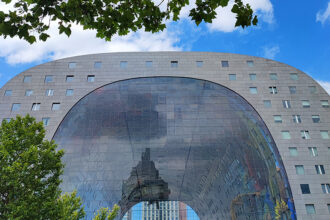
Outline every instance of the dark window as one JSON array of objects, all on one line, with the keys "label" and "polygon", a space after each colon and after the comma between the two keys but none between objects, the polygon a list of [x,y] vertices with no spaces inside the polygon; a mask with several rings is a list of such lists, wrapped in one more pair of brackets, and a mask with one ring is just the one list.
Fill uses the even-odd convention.
[{"label": "dark window", "polygon": [[52,110],[54,110],[55,111],[60,109],[60,103],[53,103],[52,106]]},{"label": "dark window", "polygon": [[87,82],[94,82],[95,80],[95,75],[88,75],[87,78]]},{"label": "dark window", "polygon": [[178,61],[171,61],[171,67],[173,68],[177,68],[178,66]]},{"label": "dark window", "polygon": [[309,184],[300,184],[302,194],[310,194],[310,191]]},{"label": "dark window", "polygon": [[301,119],[300,115],[292,115],[293,121],[295,123],[301,123]]},{"label": "dark window", "polygon": [[328,194],[330,194],[330,184],[321,184],[321,186],[323,193]]},{"label": "dark window", "polygon": [[227,61],[221,61],[222,68],[223,67],[229,67],[229,62]]},{"label": "dark window", "polygon": [[329,108],[329,105],[328,100],[321,100],[321,106],[324,108]]},{"label": "dark window", "polygon": [[270,89],[269,90],[270,94],[277,94],[278,93],[277,88],[278,87],[272,86],[268,88]]},{"label": "dark window", "polygon": [[290,95],[291,94],[296,94],[296,86],[289,86]]},{"label": "dark window", "polygon": [[318,115],[312,115],[312,119],[313,123],[319,123],[320,121],[320,116]]},{"label": "dark window", "polygon": [[319,174],[325,174],[324,166],[322,165],[315,165],[316,173]]},{"label": "dark window", "polygon": [[67,75],[66,78],[66,82],[73,82],[74,78],[74,76],[72,75]]},{"label": "dark window", "polygon": [[283,106],[285,108],[291,108],[291,105],[289,100],[282,100]]},{"label": "dark window", "polygon": [[302,107],[305,108],[310,108],[310,102],[307,100],[302,100]]}]

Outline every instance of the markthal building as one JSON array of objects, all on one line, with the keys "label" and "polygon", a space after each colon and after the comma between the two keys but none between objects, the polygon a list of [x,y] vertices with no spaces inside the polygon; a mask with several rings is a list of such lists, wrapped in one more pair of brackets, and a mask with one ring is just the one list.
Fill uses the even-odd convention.
[{"label": "markthal building", "polygon": [[115,204],[121,206],[119,220],[136,205],[142,202],[157,204],[166,201],[179,201],[191,207],[201,220],[234,220],[305,219],[330,220],[330,97],[320,85],[308,75],[291,66],[271,60],[252,56],[224,53],[182,52],[137,52],[133,53],[112,53],[87,55],[57,60],[28,69],[15,77],[0,89],[0,120],[9,120],[17,115],[32,115],[46,126],[48,139],[52,139],[66,152],[63,158],[65,165],[62,187],[63,192],[71,192],[76,189],[83,202],[88,219],[92,218],[94,212],[101,207],[111,207]]}]

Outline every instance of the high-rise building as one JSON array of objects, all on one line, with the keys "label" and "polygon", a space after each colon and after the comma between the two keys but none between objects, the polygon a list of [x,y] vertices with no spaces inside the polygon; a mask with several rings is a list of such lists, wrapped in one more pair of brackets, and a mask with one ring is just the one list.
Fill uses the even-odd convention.
[{"label": "high-rise building", "polygon": [[61,187],[65,193],[76,189],[83,201],[88,220],[99,207],[110,207],[118,203],[121,207],[120,218],[132,207],[141,202],[167,204],[163,201],[180,201],[191,207],[201,220],[220,219],[274,219],[278,214],[284,219],[311,219],[330,220],[330,120],[329,95],[310,77],[294,67],[268,59],[236,54],[189,52],[134,53],[120,53],[98,54],[74,57],[54,61],[31,68],[16,76],[0,89],[0,119],[9,120],[17,115],[29,114],[45,124],[47,131],[46,137],[55,141],[60,149],[66,150],[62,161],[66,164]]},{"label": "high-rise building", "polygon": [[142,202],[142,213],[141,220],[187,220],[186,215],[185,216],[186,212],[185,204],[177,201],[161,201],[157,203],[159,204],[153,203],[154,204],[150,204],[147,202]]}]

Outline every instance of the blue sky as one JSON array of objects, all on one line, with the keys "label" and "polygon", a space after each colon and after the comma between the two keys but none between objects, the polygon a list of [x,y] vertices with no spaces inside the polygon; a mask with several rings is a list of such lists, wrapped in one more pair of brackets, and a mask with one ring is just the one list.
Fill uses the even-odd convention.
[{"label": "blue sky", "polygon": [[[0,87],[17,74],[35,65],[53,60],[70,56],[104,52],[125,51],[170,51],[174,50],[187,51],[199,51],[226,52],[244,54],[269,58],[291,65],[305,72],[320,82],[330,92],[330,0],[311,1],[301,0],[280,1],[270,0],[244,0],[249,2],[259,18],[259,23],[257,27],[250,27],[244,30],[234,27],[235,18],[228,8],[218,10],[219,16],[211,25],[203,23],[198,27],[189,20],[188,14],[192,4],[182,11],[182,19],[178,22],[168,23],[168,29],[158,34],[152,34],[139,31],[124,37],[115,36],[112,42],[106,42],[100,39],[95,39],[95,31],[84,31],[78,26],[73,25],[73,35],[69,38],[63,35],[58,35],[54,24],[50,30],[52,37],[47,43],[41,42],[31,45],[19,39],[4,39],[0,37]],[[10,7],[0,3],[0,8],[5,10]]]}]

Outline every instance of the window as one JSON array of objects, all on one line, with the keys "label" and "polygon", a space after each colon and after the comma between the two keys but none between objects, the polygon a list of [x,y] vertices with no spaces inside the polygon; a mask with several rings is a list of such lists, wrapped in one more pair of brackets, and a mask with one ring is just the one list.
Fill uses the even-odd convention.
[{"label": "window", "polygon": [[277,73],[270,73],[270,79],[273,80],[278,80]]},{"label": "window", "polygon": [[329,213],[330,213],[330,204],[327,204]]},{"label": "window", "polygon": [[310,191],[309,184],[300,184],[300,186],[302,194],[310,194]]},{"label": "window", "polygon": [[229,67],[229,62],[227,61],[221,61],[222,68],[223,67]]},{"label": "window", "polygon": [[94,82],[95,80],[95,75],[88,75],[87,78],[87,82]]},{"label": "window", "polygon": [[316,214],[316,213],[315,209],[314,204],[305,204],[306,209],[306,213],[309,214]]},{"label": "window", "polygon": [[324,108],[329,108],[329,105],[328,100],[321,100],[321,106]]},{"label": "window", "polygon": [[6,120],[6,122],[10,122],[12,118],[5,118],[2,120]]},{"label": "window", "polygon": [[304,175],[304,166],[302,165],[295,165],[296,173],[298,175]]},{"label": "window", "polygon": [[308,130],[301,130],[300,133],[301,131],[301,135],[302,139],[310,139],[310,135]]},{"label": "window", "polygon": [[291,139],[291,136],[289,131],[281,131],[282,137],[282,139]]},{"label": "window", "polygon": [[312,115],[312,119],[313,123],[319,123],[320,121],[320,116],[318,115]]},{"label": "window", "polygon": [[255,81],[256,79],[256,74],[249,74],[249,77],[251,81]]},{"label": "window", "polygon": [[44,83],[45,81],[45,83],[49,83],[53,81],[53,76],[52,75],[48,75],[46,76],[45,77]]},{"label": "window", "polygon": [[281,115],[274,115],[273,118],[274,118],[274,122],[277,123],[282,123],[282,120]]},{"label": "window", "polygon": [[69,62],[68,66],[71,70],[72,69],[76,68],[76,62]]},{"label": "window", "polygon": [[291,108],[291,105],[289,100],[282,100],[283,106],[285,108]]},{"label": "window", "polygon": [[253,67],[254,65],[254,61],[252,60],[247,60],[247,64],[249,67]]},{"label": "window", "polygon": [[320,132],[322,139],[329,139],[329,134],[327,130],[322,130],[324,131],[320,131]]},{"label": "window", "polygon": [[50,118],[48,117],[44,117],[46,118],[42,118],[42,121],[44,126],[48,126],[50,121]]},{"label": "window", "polygon": [[235,81],[236,79],[236,74],[229,74],[229,80],[231,81]]},{"label": "window", "polygon": [[316,86],[309,86],[309,90],[311,94],[316,94],[317,93]]},{"label": "window", "polygon": [[269,100],[264,100],[263,103],[264,103],[264,107],[267,108],[271,108],[271,101]]},{"label": "window", "polygon": [[250,87],[249,89],[251,94],[257,94],[257,87]]},{"label": "window", "polygon": [[297,148],[295,147],[289,147],[290,156],[297,156],[298,154]]},{"label": "window", "polygon": [[178,61],[171,61],[171,67],[173,68],[177,68],[178,66]]},{"label": "window", "polygon": [[314,156],[318,156],[318,152],[316,147],[308,147],[309,152],[311,156],[316,157]]},{"label": "window", "polygon": [[4,96],[11,96],[12,94],[12,90],[6,90],[4,94]]},{"label": "window", "polygon": [[25,96],[31,96],[33,94],[33,90],[26,90],[25,92]]},{"label": "window", "polygon": [[20,107],[20,103],[14,103],[13,102],[11,111],[19,111]]},{"label": "window", "polygon": [[308,100],[302,100],[302,107],[305,108],[310,108],[310,104]]},{"label": "window", "polygon": [[120,68],[127,68],[128,62],[126,61],[120,61]]},{"label": "window", "polygon": [[298,80],[298,78],[299,78],[297,73],[290,73],[290,78],[293,80]]},{"label": "window", "polygon": [[102,66],[102,62],[100,61],[95,61],[94,64],[94,68],[96,69],[100,69]]},{"label": "window", "polygon": [[31,110],[34,111],[39,111],[40,109],[40,103],[33,103],[32,106]]},{"label": "window", "polygon": [[72,75],[67,75],[66,78],[66,82],[73,82],[74,78],[74,76]]},{"label": "window", "polygon": [[24,76],[23,81],[24,83],[28,83],[32,81],[31,80],[32,76]]},{"label": "window", "polygon": [[74,90],[72,89],[67,89],[66,92],[66,96],[72,96],[74,94]]},{"label": "window", "polygon": [[289,86],[290,95],[291,94],[296,94],[296,86]]},{"label": "window", "polygon": [[325,174],[324,166],[322,165],[315,165],[316,173],[319,174],[323,174],[321,175]]},{"label": "window", "polygon": [[270,94],[277,94],[278,93],[277,88],[278,87],[272,86],[268,88],[270,89],[269,90]]},{"label": "window", "polygon": [[203,65],[203,61],[196,61],[196,66],[198,67],[202,67]]},{"label": "window", "polygon": [[301,123],[301,119],[300,115],[292,115],[293,121],[295,123]]},{"label": "window", "polygon": [[53,103],[52,106],[52,110],[55,110],[53,111],[58,110],[60,109],[60,103]]},{"label": "window", "polygon": [[153,66],[153,62],[151,61],[146,61],[145,64],[145,66],[149,68]]},{"label": "window", "polygon": [[47,89],[45,94],[47,95],[45,96],[53,96],[54,94],[54,90],[52,89]]}]

